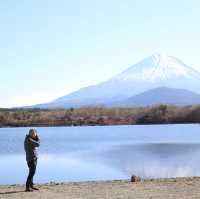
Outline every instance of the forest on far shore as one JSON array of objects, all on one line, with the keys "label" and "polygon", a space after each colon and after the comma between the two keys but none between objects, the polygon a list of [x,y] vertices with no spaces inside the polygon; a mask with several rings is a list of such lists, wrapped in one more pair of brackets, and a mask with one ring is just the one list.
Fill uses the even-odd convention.
[{"label": "forest on far shore", "polygon": [[122,125],[145,124],[160,124],[193,123],[200,123],[200,105],[196,106],[177,106],[165,105],[161,104],[156,106],[149,107],[127,108],[117,108],[95,107],[88,107],[73,109],[75,108],[63,109],[0,109],[0,127],[14,127],[37,126],[65,126],[102,125]]}]

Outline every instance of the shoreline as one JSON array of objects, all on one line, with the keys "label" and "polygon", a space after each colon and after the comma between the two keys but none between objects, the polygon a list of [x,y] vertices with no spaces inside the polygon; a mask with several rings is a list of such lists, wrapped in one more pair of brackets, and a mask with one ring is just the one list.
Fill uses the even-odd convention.
[{"label": "shoreline", "polygon": [[71,182],[64,182],[58,183],[54,182],[42,184],[35,185],[40,188],[40,191],[35,191],[32,193],[28,193],[24,192],[24,185],[0,185],[0,198],[4,199],[11,198],[17,199],[34,198],[32,199],[41,198],[46,198],[51,199],[55,198],[59,199],[63,198],[70,199],[104,199],[130,199],[134,198],[139,199],[150,199],[159,198],[166,199],[170,198],[171,199],[180,198],[185,199],[196,198],[200,198],[200,177],[183,177],[179,178],[171,178],[151,179],[147,179],[136,182],[130,182],[130,180],[122,180],[100,181]]},{"label": "shoreline", "polygon": [[185,124],[192,125],[200,125],[200,122],[189,122],[187,123],[155,123],[133,124],[109,124],[101,125],[103,124],[91,125],[39,125],[17,126],[12,125],[10,126],[0,126],[0,129],[7,128],[38,128],[47,127],[45,128],[50,127],[93,127],[110,126],[146,126],[155,125],[153,126],[162,125],[187,125]]}]

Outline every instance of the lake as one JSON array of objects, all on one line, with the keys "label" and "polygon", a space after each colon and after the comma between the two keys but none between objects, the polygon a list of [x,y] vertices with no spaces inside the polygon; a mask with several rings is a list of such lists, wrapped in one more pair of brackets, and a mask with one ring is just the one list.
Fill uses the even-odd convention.
[{"label": "lake", "polygon": [[[186,124],[182,125],[149,125],[115,126],[76,127],[45,127],[37,128],[41,138],[41,146],[39,149],[39,156],[37,172],[34,182],[41,183],[53,181],[57,182],[78,181],[103,180],[122,179],[129,179],[132,174],[137,175],[143,178],[178,177],[191,176],[200,176],[200,124]],[[0,128],[0,184],[12,184],[25,183],[28,170],[26,163],[23,145],[25,135],[28,133],[29,128]]]}]

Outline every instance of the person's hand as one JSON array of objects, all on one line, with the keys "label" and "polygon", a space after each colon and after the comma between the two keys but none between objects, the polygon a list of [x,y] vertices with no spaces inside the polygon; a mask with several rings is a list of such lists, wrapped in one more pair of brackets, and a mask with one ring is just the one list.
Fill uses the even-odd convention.
[{"label": "person's hand", "polygon": [[35,137],[36,141],[40,140],[39,136],[38,135],[37,133]]}]

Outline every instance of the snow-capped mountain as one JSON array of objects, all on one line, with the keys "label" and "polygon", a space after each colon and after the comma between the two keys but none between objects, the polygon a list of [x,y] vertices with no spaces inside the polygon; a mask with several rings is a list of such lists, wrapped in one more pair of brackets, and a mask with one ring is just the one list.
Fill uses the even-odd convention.
[{"label": "snow-capped mountain", "polygon": [[121,73],[106,81],[99,84],[83,88],[77,91],[65,96],[61,97],[54,101],[48,104],[38,105],[40,107],[73,107],[103,104],[105,105],[114,103],[117,101],[121,101],[133,96],[137,95],[145,91],[159,87],[166,87],[171,88],[184,89],[195,92],[200,94],[200,73],[192,68],[193,67],[188,66],[178,59],[174,57],[161,54],[155,54],[149,57],[148,57],[127,69]]},{"label": "snow-capped mountain", "polygon": [[157,81],[161,81],[173,78],[180,78],[178,77],[185,78],[195,78],[200,79],[200,73],[196,71],[190,67],[186,65],[181,61],[176,58],[171,56],[167,56],[163,54],[155,54],[150,57],[149,57],[138,63],[129,68],[117,76],[112,79],[118,80],[131,81],[148,81],[152,83],[156,82]]}]

